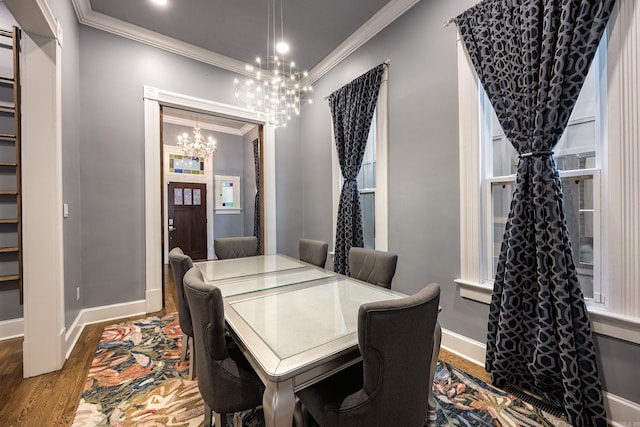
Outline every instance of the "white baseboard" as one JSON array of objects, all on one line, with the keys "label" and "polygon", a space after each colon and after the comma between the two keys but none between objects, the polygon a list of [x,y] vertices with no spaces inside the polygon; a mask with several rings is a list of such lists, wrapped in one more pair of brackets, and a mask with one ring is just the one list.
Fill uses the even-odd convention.
[{"label": "white baseboard", "polygon": [[81,310],[65,335],[66,359],[70,355],[85,326],[91,324],[120,319],[133,316],[142,315],[146,313],[145,309],[146,305],[145,300],[140,300],[129,302],[90,308]]},{"label": "white baseboard", "polygon": [[442,329],[442,338],[441,347],[480,366],[484,366],[485,362],[486,346],[484,344],[449,330]]},{"label": "white baseboard", "polygon": [[24,334],[24,318],[18,318],[2,321],[0,321],[0,341],[15,338],[22,337]]},{"label": "white baseboard", "polygon": [[[442,329],[442,348],[468,360],[482,367],[485,365],[486,345],[449,330]],[[604,391],[604,404],[607,412],[609,424],[615,427],[626,427],[635,425],[640,419],[640,404],[632,402],[613,394]],[[640,426],[640,422],[636,425]]]},{"label": "white baseboard", "polygon": [[621,427],[640,426],[640,404],[633,402],[604,391],[604,403],[609,419],[609,424],[614,427]]},{"label": "white baseboard", "polygon": [[147,290],[145,295],[146,299],[146,313],[151,313],[162,310],[163,304],[163,298],[162,289],[150,289],[152,290]]}]

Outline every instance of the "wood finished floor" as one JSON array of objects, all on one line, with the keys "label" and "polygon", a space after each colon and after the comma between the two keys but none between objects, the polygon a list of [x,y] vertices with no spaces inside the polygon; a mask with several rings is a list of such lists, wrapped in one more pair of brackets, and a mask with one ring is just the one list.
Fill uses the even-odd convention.
[{"label": "wood finished floor", "polygon": [[[116,321],[100,323],[86,326],[69,358],[61,370],[27,379],[22,378],[22,338],[0,341],[0,427],[37,426],[70,426],[73,420],[88,371],[99,341],[103,328],[107,325],[128,320],[133,320],[153,315],[170,313],[177,311],[175,291],[170,270],[167,266],[165,270],[165,307],[160,312]],[[443,349],[440,354],[441,359],[489,383],[489,376],[484,369],[465,359]]]}]

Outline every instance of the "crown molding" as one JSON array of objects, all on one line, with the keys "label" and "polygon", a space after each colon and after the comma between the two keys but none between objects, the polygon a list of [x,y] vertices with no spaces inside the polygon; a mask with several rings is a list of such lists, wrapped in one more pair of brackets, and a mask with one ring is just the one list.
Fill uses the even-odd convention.
[{"label": "crown molding", "polygon": [[[92,10],[89,0],[72,0],[79,23],[161,49],[233,72],[241,74],[245,72],[245,63],[211,51],[172,38],[99,13]],[[335,49],[309,72],[312,82],[316,81],[365,43],[413,6],[420,0],[392,0],[371,18]]]},{"label": "crown molding", "polygon": [[315,82],[336,66],[356,50],[402,15],[421,0],[391,0],[388,4],[381,9],[371,18],[342,43],[309,72],[312,82]]},{"label": "crown molding", "polygon": [[245,63],[211,51],[175,39],[111,17],[92,10],[89,0],[72,0],[73,5],[79,22],[82,24],[164,50],[227,70],[238,73],[245,72]]},{"label": "crown molding", "polygon": [[[256,126],[255,124],[246,124],[240,128],[237,128],[204,122],[199,122],[198,125],[202,130],[206,130],[214,132],[243,136]],[[193,127],[197,124],[195,120],[164,115],[162,120],[168,123],[188,127]]]}]

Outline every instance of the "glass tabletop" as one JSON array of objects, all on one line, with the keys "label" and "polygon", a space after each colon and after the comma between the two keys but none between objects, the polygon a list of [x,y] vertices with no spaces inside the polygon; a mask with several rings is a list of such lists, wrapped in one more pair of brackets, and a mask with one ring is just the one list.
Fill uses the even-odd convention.
[{"label": "glass tabletop", "polygon": [[288,270],[305,267],[305,264],[287,256],[279,255],[263,255],[261,256],[238,258],[223,260],[213,260],[194,263],[194,265],[200,268],[208,281],[214,281],[233,278],[280,271]]},{"label": "glass tabletop", "polygon": [[230,306],[270,349],[281,360],[312,349],[350,334],[357,332],[357,320],[359,307],[365,303],[400,298],[401,296],[386,289],[372,286],[348,278],[336,277],[328,282],[315,286],[231,302]]},{"label": "glass tabletop", "polygon": [[225,281],[226,282],[216,285],[222,293],[223,297],[227,297],[249,293],[269,289],[313,281],[328,278],[336,275],[330,271],[307,267],[308,268],[295,269],[260,275],[249,276],[241,279]]}]

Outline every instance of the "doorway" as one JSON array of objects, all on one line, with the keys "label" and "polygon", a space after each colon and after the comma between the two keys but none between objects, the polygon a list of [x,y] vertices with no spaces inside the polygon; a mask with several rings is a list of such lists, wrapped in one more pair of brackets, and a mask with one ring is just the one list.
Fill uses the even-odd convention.
[{"label": "doorway", "polygon": [[[176,246],[195,261],[200,260],[215,259],[214,238],[224,237],[257,236],[259,243],[263,240],[263,231],[261,211],[262,149],[260,125],[243,121],[170,106],[160,105],[163,184],[163,207],[162,211],[164,255],[163,264],[168,265],[168,252]],[[194,142],[198,138],[215,141],[215,150],[208,155],[185,150],[185,144],[177,144],[178,141]],[[164,268],[163,284],[167,281],[166,268]]]},{"label": "doorway", "polygon": [[163,282],[163,268],[165,257],[163,253],[163,243],[168,225],[164,223],[167,217],[162,215],[167,198],[162,195],[167,189],[166,183],[163,179],[163,146],[161,142],[162,119],[159,113],[161,106],[174,108],[239,121],[262,128],[262,139],[261,156],[263,169],[261,175],[262,200],[263,246],[265,254],[276,254],[277,246],[275,180],[275,127],[266,123],[264,118],[253,112],[237,106],[202,99],[163,90],[145,85],[144,92],[145,118],[145,257],[146,270],[145,279],[146,284],[145,311],[150,312],[161,310],[163,302],[162,288]]}]

